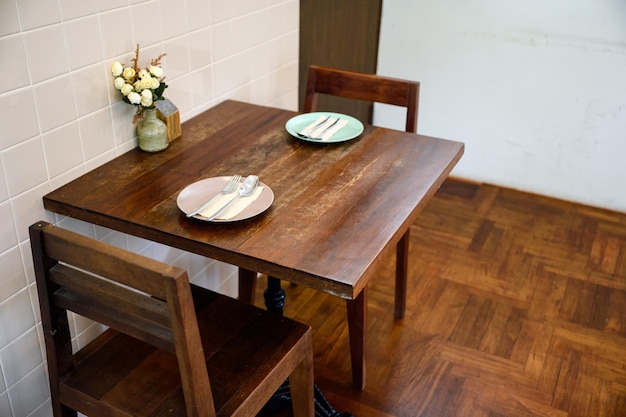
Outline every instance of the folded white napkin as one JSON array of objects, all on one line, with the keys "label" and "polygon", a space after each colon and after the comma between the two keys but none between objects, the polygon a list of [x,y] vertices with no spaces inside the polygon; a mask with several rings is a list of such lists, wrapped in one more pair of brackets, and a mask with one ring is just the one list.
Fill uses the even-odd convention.
[{"label": "folded white napkin", "polygon": [[[216,219],[221,220],[228,220],[238,215],[247,207],[259,197],[264,187],[258,186],[253,194],[247,197],[241,197],[223,213]],[[237,194],[229,194],[221,196],[217,199],[208,207],[199,213],[201,216],[210,217],[230,201]]]},{"label": "folded white napkin", "polygon": [[300,133],[307,136],[311,136],[312,131],[315,126],[316,128],[316,126],[327,118],[327,116],[322,114],[313,122],[300,131]]},{"label": "folded white napkin", "polygon": [[[321,139],[322,134],[325,133],[326,129],[334,123],[336,124],[332,126],[334,127],[339,123],[335,123],[338,119],[337,118],[333,118],[331,117],[328,121],[324,123],[320,126],[314,129],[308,136],[314,139]],[[329,130],[327,132],[331,130],[329,128]]]},{"label": "folded white napkin", "polygon": [[337,132],[348,124],[348,120],[344,119],[342,119],[324,133],[321,138],[322,141],[326,141],[330,139]]}]

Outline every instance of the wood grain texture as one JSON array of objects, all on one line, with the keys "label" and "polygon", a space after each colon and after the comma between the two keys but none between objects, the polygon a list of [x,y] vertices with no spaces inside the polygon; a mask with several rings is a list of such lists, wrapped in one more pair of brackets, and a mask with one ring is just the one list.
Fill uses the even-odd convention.
[{"label": "wood grain texture", "polygon": [[[347,328],[342,301],[301,286],[285,286],[286,296],[285,315],[309,323],[314,329],[316,382],[336,409],[350,412],[359,417],[587,417],[591,416],[620,417],[626,416],[626,215],[489,185],[474,184],[448,179],[411,227],[409,295],[405,319],[395,321],[389,313],[393,310],[394,256],[390,250],[369,286],[368,355],[368,384],[363,392],[352,390]],[[256,301],[261,302],[260,289]]]},{"label": "wood grain texture", "polygon": [[[308,286],[349,299],[357,296],[373,274],[384,250],[396,244],[464,152],[462,143],[369,126],[358,139],[332,146],[321,146],[300,141],[290,136],[284,127],[295,112],[231,101],[226,101],[183,124],[183,137],[163,152],[151,154],[135,149],[84,175],[44,197],[44,207],[52,211],[216,259],[251,270]],[[246,175],[254,173],[275,192],[275,200],[269,210],[256,218],[232,224],[211,224],[186,217],[176,206],[176,197],[188,185],[204,178],[236,174]]]},{"label": "wood grain texture", "polygon": [[[308,68],[308,76],[303,111],[310,112],[329,109],[317,105],[319,98],[326,96],[335,96],[360,101],[375,102],[404,107],[406,112],[405,132],[417,133],[420,83],[416,82],[380,76],[373,74],[312,65]],[[349,327],[353,381],[355,388],[362,390],[366,383],[366,331],[367,307],[366,298],[367,288],[365,285],[359,296],[347,300],[348,323]],[[403,228],[404,232],[396,247],[396,286],[394,316],[399,319],[405,315],[409,237],[409,228]],[[244,272],[240,269],[239,289],[240,299],[249,300],[253,290],[253,281],[245,276],[241,276]],[[376,229],[372,229],[372,234],[376,233]],[[403,192],[411,192],[407,189]]]}]

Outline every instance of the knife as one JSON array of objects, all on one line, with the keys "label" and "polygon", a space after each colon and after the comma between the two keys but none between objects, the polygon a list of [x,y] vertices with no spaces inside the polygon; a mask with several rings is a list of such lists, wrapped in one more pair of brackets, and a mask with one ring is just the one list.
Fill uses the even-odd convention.
[{"label": "knife", "polygon": [[342,119],[340,118],[336,118],[332,123],[327,126],[325,126],[323,130],[318,134],[317,135],[313,135],[314,132],[311,132],[311,134],[310,138],[312,139],[321,140],[326,132],[327,132]]}]

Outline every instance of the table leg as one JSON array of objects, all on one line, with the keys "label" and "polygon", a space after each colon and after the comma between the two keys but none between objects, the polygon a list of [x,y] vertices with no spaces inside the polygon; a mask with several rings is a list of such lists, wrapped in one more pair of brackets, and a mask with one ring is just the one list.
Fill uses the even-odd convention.
[{"label": "table leg", "polygon": [[281,283],[279,279],[274,277],[268,276],[268,286],[264,293],[265,304],[268,311],[274,312],[282,315],[284,306],[285,294],[281,287]]},{"label": "table leg", "polygon": [[238,299],[243,302],[252,305],[254,304],[255,292],[256,288],[257,272],[244,269],[240,267],[238,270]]},{"label": "table leg", "polygon": [[396,247],[396,270],[395,291],[394,314],[395,318],[403,318],[405,314],[406,304],[407,281],[408,269],[409,248],[410,236],[410,228],[409,228],[398,243]]},{"label": "table leg", "polygon": [[[265,304],[268,311],[272,311],[282,315],[285,297],[285,294],[281,287],[281,283],[279,279],[274,277],[268,276],[268,286],[264,293]],[[314,395],[315,415],[322,417],[355,417],[349,413],[341,413],[334,409],[325,397],[317,385],[315,383],[314,388]],[[291,405],[291,397],[288,378],[282,385],[265,407],[266,410],[276,412],[285,407]]]},{"label": "table leg", "polygon": [[366,382],[366,358],[367,298],[368,287],[366,286],[354,300],[346,300],[351,358],[352,369],[353,387],[358,390],[364,390]]}]

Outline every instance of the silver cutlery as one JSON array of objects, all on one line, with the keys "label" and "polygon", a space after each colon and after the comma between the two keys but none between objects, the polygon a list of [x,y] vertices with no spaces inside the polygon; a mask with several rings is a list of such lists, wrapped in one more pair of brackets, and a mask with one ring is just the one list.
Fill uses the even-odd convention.
[{"label": "silver cutlery", "polygon": [[242,197],[247,197],[252,195],[256,189],[258,185],[259,181],[258,176],[254,175],[249,175],[243,183],[239,188],[238,194],[234,197],[214,214],[208,218],[209,222],[215,219],[221,215],[237,200]]},{"label": "silver cutlery", "polygon": [[331,123],[322,130],[322,132],[314,137],[312,136],[308,137],[311,139],[321,140],[326,132],[327,132],[335,125],[341,120],[341,118],[337,118]]},{"label": "silver cutlery", "polygon": [[304,130],[300,132],[295,132],[300,136],[305,138],[309,138],[312,132],[323,125],[324,124],[328,122],[331,116],[327,116],[317,123],[304,129]]},{"label": "silver cutlery", "polygon": [[200,206],[195,210],[187,214],[186,217],[191,217],[201,212],[208,207],[218,198],[223,195],[230,194],[236,191],[238,184],[242,177],[241,175],[234,175],[228,182],[225,187],[208,201]]}]

